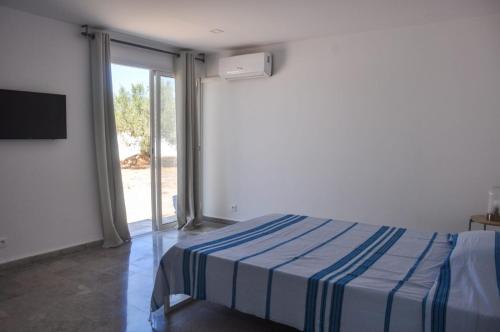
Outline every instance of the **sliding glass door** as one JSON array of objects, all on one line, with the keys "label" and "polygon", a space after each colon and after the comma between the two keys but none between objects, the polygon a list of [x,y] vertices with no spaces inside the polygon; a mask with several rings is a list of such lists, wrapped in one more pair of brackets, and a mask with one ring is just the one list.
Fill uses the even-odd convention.
[{"label": "sliding glass door", "polygon": [[167,227],[169,223],[176,221],[176,214],[175,207],[177,188],[177,167],[175,99],[175,82],[174,78],[163,72],[136,67],[113,64],[112,69],[115,115],[118,137],[121,169],[128,223],[132,235],[138,235]]},{"label": "sliding glass door", "polygon": [[153,142],[152,153],[154,157],[152,180],[154,184],[152,188],[153,206],[153,217],[155,229],[159,230],[163,229],[176,220],[177,186],[177,156],[176,133],[175,90],[175,82],[174,78],[163,72],[157,71],[152,71],[150,81],[153,88],[151,91],[151,106],[153,123],[151,127],[151,134],[153,138]]}]

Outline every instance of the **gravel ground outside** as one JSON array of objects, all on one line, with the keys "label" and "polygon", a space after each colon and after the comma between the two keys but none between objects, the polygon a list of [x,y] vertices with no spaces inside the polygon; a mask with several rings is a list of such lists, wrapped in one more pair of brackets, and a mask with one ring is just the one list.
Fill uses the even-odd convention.
[{"label": "gravel ground outside", "polygon": [[[145,168],[141,169],[121,169],[128,223],[136,222],[147,219],[151,219],[151,175],[150,168]],[[176,167],[162,167],[161,173],[162,185],[162,213],[163,217],[175,216],[175,211],[172,198],[177,192],[177,171]]]}]

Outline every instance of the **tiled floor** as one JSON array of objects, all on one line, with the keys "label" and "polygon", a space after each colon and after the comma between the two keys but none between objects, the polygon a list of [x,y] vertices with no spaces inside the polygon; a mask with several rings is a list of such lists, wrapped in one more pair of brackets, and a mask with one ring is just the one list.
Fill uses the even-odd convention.
[{"label": "tiled floor", "polygon": [[[134,238],[132,242],[115,249],[90,248],[80,252],[56,258],[52,258],[22,267],[0,271],[0,331],[38,331],[135,331],[140,332],[153,330],[149,322],[149,303],[157,265],[163,253],[178,241],[224,225],[206,222],[202,227],[190,232],[180,232],[173,230],[149,234]],[[172,313],[165,319],[161,313],[152,317],[154,331],[177,331],[181,332],[208,331],[293,331],[286,327],[233,311],[217,305],[196,301]]]}]

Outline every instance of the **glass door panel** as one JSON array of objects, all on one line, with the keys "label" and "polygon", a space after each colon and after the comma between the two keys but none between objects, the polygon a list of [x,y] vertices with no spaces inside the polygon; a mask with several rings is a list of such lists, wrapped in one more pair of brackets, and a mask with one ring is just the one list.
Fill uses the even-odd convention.
[{"label": "glass door panel", "polygon": [[151,97],[153,114],[152,113],[153,124],[152,126],[154,171],[152,172],[154,187],[154,197],[153,210],[156,229],[162,229],[169,226],[169,224],[176,221],[177,183],[177,157],[176,134],[175,90],[175,79],[164,73],[156,71],[152,71],[151,76],[151,80],[153,87],[153,92]]},{"label": "glass door panel", "polygon": [[160,153],[161,181],[160,185],[161,189],[161,223],[165,224],[176,221],[177,184],[177,155],[176,132],[175,86],[175,80],[171,77],[161,75],[159,80],[160,88],[160,112],[159,116],[160,124]]},{"label": "glass door panel", "polygon": [[112,79],[115,115],[123,187],[128,225],[132,236],[138,235],[152,231],[152,222],[151,218],[152,212],[151,188],[150,137],[150,109],[149,80],[150,70],[142,68],[112,64]]}]

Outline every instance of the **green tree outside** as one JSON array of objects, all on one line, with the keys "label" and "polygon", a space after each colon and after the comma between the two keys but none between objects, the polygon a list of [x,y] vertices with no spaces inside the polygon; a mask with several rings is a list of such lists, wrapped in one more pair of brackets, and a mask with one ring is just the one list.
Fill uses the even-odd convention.
[{"label": "green tree outside", "polygon": [[[129,91],[122,86],[120,87],[118,93],[114,98],[114,102],[116,125],[118,133],[126,134],[130,136],[134,141],[138,141],[141,154],[149,155],[151,141],[150,138],[150,110],[149,92],[142,83],[132,84]],[[176,141],[176,127],[174,85],[170,80],[161,80],[161,138],[174,145]],[[135,142],[129,142],[130,145]]]},{"label": "green tree outside", "polygon": [[174,145],[176,144],[176,123],[175,100],[175,87],[172,80],[163,78],[160,80],[161,88],[161,116],[161,135],[162,139],[166,140],[169,144]]}]

